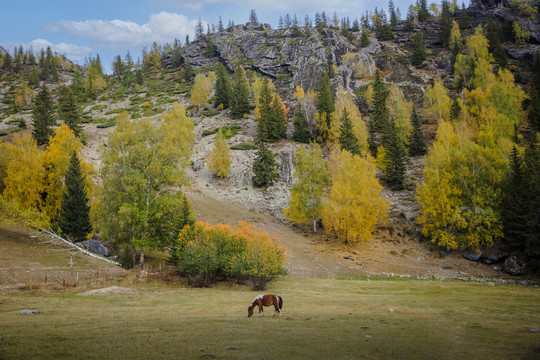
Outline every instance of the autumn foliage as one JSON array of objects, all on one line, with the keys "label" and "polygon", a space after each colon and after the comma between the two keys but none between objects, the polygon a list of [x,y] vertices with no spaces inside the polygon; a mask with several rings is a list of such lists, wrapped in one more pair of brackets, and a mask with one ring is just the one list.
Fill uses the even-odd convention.
[{"label": "autumn foliage", "polygon": [[181,272],[188,277],[191,284],[198,287],[206,287],[217,281],[229,278],[252,281],[255,289],[264,289],[267,283],[275,277],[286,273],[284,266],[286,259],[286,249],[275,237],[271,237],[268,233],[256,231],[253,224],[241,222],[234,228],[226,224],[211,225],[203,222],[198,222],[191,226],[186,226],[180,233],[178,240],[178,265]]}]

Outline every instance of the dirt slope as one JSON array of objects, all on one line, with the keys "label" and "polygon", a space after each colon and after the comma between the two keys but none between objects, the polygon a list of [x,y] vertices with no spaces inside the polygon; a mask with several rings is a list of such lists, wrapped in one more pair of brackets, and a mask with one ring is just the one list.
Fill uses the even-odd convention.
[{"label": "dirt slope", "polygon": [[483,277],[497,277],[502,275],[491,267],[480,263],[471,262],[458,256],[449,255],[441,259],[431,245],[414,241],[405,236],[401,237],[396,233],[390,238],[384,228],[377,230],[372,241],[350,247],[337,243],[329,242],[323,234],[314,235],[306,230],[286,224],[272,215],[251,210],[237,204],[227,203],[198,191],[188,191],[188,196],[193,204],[197,219],[213,223],[225,223],[234,224],[242,220],[251,222],[260,230],[265,230],[271,234],[279,236],[289,250],[288,271],[293,276],[334,276],[354,274],[363,275],[389,273],[408,275],[455,277],[466,276]]}]

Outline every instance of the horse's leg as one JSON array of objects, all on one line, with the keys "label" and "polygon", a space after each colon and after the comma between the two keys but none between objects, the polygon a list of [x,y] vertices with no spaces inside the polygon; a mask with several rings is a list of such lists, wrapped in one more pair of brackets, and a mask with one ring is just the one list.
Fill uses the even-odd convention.
[{"label": "horse's leg", "polygon": [[259,315],[260,317],[262,313],[262,316],[264,316],[263,311],[263,305],[261,300],[259,300],[257,305],[259,306]]},{"label": "horse's leg", "polygon": [[275,309],[274,316],[275,318],[276,312],[280,314],[278,315],[281,316],[281,312],[279,306],[279,300],[276,294],[273,298],[273,304]]}]

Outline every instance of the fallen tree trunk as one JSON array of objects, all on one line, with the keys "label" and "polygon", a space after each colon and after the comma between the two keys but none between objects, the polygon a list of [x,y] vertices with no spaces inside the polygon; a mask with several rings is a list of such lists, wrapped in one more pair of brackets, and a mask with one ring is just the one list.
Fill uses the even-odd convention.
[{"label": "fallen tree trunk", "polygon": [[64,239],[58,235],[51,231],[45,229],[45,233],[49,234],[51,236],[55,239],[83,253],[84,254],[89,256],[109,263],[117,266],[121,266],[122,265],[118,262],[104,258],[87,250],[80,247],[73,243],[68,240]]}]

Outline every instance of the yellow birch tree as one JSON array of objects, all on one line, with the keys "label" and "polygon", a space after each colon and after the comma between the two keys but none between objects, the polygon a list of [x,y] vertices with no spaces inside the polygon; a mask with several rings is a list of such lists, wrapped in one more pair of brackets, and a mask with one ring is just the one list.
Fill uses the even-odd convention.
[{"label": "yellow birch tree", "polygon": [[373,159],[368,156],[363,157],[355,156],[346,151],[332,153],[329,163],[330,164],[331,184],[327,199],[324,204],[322,213],[323,225],[328,233],[334,233],[347,243],[355,243],[359,241],[369,240],[377,222],[386,220],[390,204],[381,195],[382,187],[376,177],[376,167]]}]

